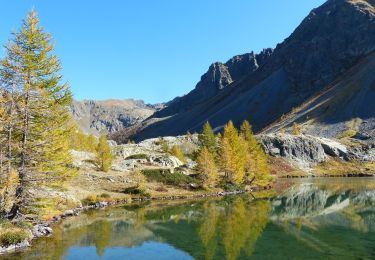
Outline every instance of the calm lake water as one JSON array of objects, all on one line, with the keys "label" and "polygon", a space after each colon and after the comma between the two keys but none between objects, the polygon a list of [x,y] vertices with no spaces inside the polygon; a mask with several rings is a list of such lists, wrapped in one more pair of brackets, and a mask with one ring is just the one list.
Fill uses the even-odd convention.
[{"label": "calm lake water", "polygon": [[91,211],[74,218],[68,219],[55,228],[54,236],[35,241],[33,247],[24,251],[3,257],[7,259],[138,259],[231,259],[375,259],[375,178],[333,178],[295,181],[286,180],[274,191],[267,194],[256,194],[199,201],[155,203],[118,207]]}]

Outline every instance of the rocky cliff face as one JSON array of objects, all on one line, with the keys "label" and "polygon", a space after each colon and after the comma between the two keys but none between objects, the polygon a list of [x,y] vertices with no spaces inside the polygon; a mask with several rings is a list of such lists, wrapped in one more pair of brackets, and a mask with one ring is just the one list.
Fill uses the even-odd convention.
[{"label": "rocky cliff face", "polygon": [[[375,6],[374,1],[366,0],[328,0],[325,4],[315,9],[304,19],[299,27],[282,43],[277,46],[274,51],[267,50],[259,55],[250,54],[236,57],[224,64],[214,64],[202,78],[194,90],[185,96],[170,102],[168,107],[154,114],[152,118],[156,123],[145,123],[132,138],[138,140],[157,136],[174,135],[201,130],[202,124],[208,120],[217,131],[229,120],[233,120],[237,124],[246,118],[252,123],[255,131],[259,131],[313,98],[325,91],[330,85],[341,81],[348,71],[352,69],[375,51]],[[365,111],[367,118],[375,118],[375,110],[369,110],[364,106],[358,108],[359,103],[353,102],[357,104],[348,108],[347,116],[355,109]],[[357,86],[351,91],[359,91],[364,84],[373,85],[369,79],[365,82],[358,82]],[[366,95],[373,96],[374,88],[363,93],[362,101]],[[340,101],[350,102],[353,95],[349,96],[352,92],[342,94],[349,98]],[[327,105],[326,109],[330,109],[328,98]]]},{"label": "rocky cliff face", "polygon": [[304,135],[274,134],[270,134],[268,135],[260,135],[259,139],[263,146],[266,153],[272,156],[278,156],[283,157],[296,166],[303,169],[307,170],[311,167],[323,162],[327,161],[333,157],[341,158],[343,160],[349,160],[350,155],[347,147],[340,143],[329,139],[312,136]]},{"label": "rocky cliff face", "polygon": [[74,101],[71,107],[72,116],[84,132],[91,133],[97,135],[104,131],[108,133],[116,132],[140,122],[153,114],[161,106],[157,105],[149,105],[139,100],[127,99],[129,100],[110,100],[96,101],[92,100]]},{"label": "rocky cliff face", "polygon": [[274,157],[282,157],[292,165],[308,172],[315,166],[333,159],[344,161],[348,161],[363,162],[363,163],[375,161],[375,145],[348,146],[343,144],[338,141],[326,138],[308,135],[298,135],[282,134],[266,134],[258,135],[258,139],[262,145],[266,153]]},{"label": "rocky cliff face", "polygon": [[176,113],[186,111],[198,104],[214,96],[232,83],[257,70],[274,51],[271,49],[265,49],[260,54],[256,54],[253,52],[241,55],[238,55],[233,57],[225,63],[217,62],[211,64],[208,70],[201,78],[194,89],[189,93],[183,97],[179,97],[169,102],[167,107],[155,113],[154,117],[164,117],[172,115]]}]

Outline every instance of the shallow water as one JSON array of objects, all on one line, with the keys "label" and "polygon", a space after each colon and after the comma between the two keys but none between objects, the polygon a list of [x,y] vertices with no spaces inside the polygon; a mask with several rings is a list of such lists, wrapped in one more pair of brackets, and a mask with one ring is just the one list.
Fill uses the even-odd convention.
[{"label": "shallow water", "polygon": [[32,248],[3,257],[9,259],[153,259],[285,259],[375,259],[375,178],[328,178],[308,180],[286,180],[265,198],[260,198],[265,194],[257,194],[196,201],[159,203],[153,203],[109,208],[102,210],[94,210],[66,220],[54,228],[54,236],[35,241]]}]

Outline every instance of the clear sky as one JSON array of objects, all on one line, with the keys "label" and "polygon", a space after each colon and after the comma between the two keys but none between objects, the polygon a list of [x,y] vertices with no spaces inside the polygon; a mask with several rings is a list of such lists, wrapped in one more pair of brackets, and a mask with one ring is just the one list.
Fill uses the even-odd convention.
[{"label": "clear sky", "polygon": [[[143,99],[149,103],[163,102],[187,93],[192,89],[211,63],[217,61],[224,62],[235,55],[253,51],[257,52],[267,47],[273,47],[291,34],[294,29],[311,10],[325,2],[324,0],[105,0],[70,0],[58,1],[36,0],[10,0],[1,2],[0,15],[0,44],[4,45],[9,37],[11,31],[17,30],[28,11],[34,7],[39,14],[42,26],[51,33],[56,43],[56,52],[62,62],[64,79],[69,82],[76,99],[85,99],[130,98]],[[5,56],[3,47],[0,52],[0,57]]]}]

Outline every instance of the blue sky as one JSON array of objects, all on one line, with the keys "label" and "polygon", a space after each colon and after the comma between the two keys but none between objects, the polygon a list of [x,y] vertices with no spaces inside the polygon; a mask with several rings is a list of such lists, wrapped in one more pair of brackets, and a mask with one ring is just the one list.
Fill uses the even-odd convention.
[{"label": "blue sky", "polygon": [[[28,11],[34,7],[39,14],[42,26],[51,33],[56,43],[56,52],[62,62],[64,79],[69,82],[76,99],[85,99],[130,98],[143,99],[149,103],[163,102],[187,93],[192,89],[211,63],[217,61],[224,62],[234,55],[254,51],[258,52],[267,47],[274,47],[288,37],[312,8],[319,7],[325,0],[157,0],[71,0],[57,1],[35,0],[2,1],[0,11],[0,44],[4,46],[12,31],[17,30]],[[0,57],[5,56],[3,47],[0,52]]]}]

